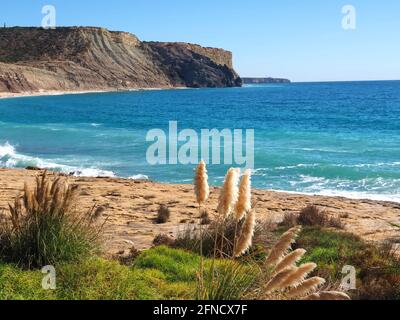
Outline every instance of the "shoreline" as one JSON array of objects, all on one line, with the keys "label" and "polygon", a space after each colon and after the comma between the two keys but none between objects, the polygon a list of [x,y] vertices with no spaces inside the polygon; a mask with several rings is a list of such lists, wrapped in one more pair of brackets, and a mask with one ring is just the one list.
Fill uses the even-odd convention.
[{"label": "shoreline", "polygon": [[[198,214],[192,185],[159,183],[145,180],[134,180],[114,178],[75,177],[69,176],[69,182],[80,186],[80,196],[77,207],[87,211],[95,205],[104,209],[102,217],[107,220],[105,227],[105,249],[108,254],[114,254],[119,251],[128,249],[133,246],[140,250],[151,247],[154,237],[161,234],[175,235],[189,224],[196,223]],[[339,217],[345,226],[345,231],[353,233],[367,241],[380,244],[389,241],[400,244],[400,203],[382,201],[349,199],[340,197],[315,196],[255,189],[253,193],[253,199],[256,204],[257,219],[279,223],[287,213],[297,213],[308,205],[315,205],[326,211],[332,216]],[[33,184],[35,177],[44,171],[34,171],[23,169],[0,169],[0,216],[8,215],[8,205],[24,189],[24,183]],[[156,224],[154,220],[160,205],[165,205],[171,210],[171,220],[165,224]],[[211,194],[207,207],[210,215],[214,216],[219,194],[219,188],[210,186]]]},{"label": "shoreline", "polygon": [[54,90],[42,91],[36,92],[30,91],[18,93],[0,92],[0,99],[8,99],[29,97],[52,96],[77,95],[81,94],[104,93],[119,93],[131,92],[150,91],[173,90],[177,90],[192,89],[188,87],[171,87],[159,88],[155,87],[153,88],[140,88],[122,89],[88,90],[74,90],[70,91]]}]

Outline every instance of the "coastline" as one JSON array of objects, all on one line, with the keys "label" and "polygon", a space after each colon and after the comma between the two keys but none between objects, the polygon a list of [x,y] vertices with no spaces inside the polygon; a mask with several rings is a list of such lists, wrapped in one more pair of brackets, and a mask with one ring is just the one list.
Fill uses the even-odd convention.
[{"label": "coastline", "polygon": [[[127,249],[133,245],[139,249],[145,249],[151,247],[154,237],[161,233],[173,235],[182,230],[190,223],[196,223],[197,211],[192,185],[165,184],[150,181],[115,178],[68,177],[69,182],[80,186],[81,194],[78,207],[88,211],[94,205],[104,208],[103,218],[108,220],[105,226],[105,247],[107,254],[113,254],[119,251]],[[315,205],[326,211],[333,216],[340,217],[345,226],[345,231],[353,233],[368,241],[376,243],[383,243],[387,241],[395,241],[400,242],[400,204],[391,202],[368,200],[358,200],[339,197],[315,196],[264,190],[253,190],[254,200],[257,204],[256,209],[258,219],[280,222],[286,213],[296,213],[308,205]],[[20,169],[0,169],[0,215],[8,215],[8,204],[23,190],[24,182],[33,183],[36,176],[43,172]],[[159,225],[154,223],[154,219],[161,204],[166,205],[171,211],[171,218],[168,223]],[[209,212],[212,216],[218,200],[219,188],[211,187],[211,196],[207,207]]]},{"label": "coastline", "polygon": [[0,99],[5,99],[20,98],[28,97],[51,96],[76,95],[81,94],[104,93],[130,92],[148,91],[169,90],[177,90],[192,89],[187,87],[159,87],[161,88],[153,87],[148,88],[137,88],[123,89],[91,90],[81,90],[65,91],[55,90],[41,91],[37,92],[31,91],[16,93],[4,92],[0,92]]}]

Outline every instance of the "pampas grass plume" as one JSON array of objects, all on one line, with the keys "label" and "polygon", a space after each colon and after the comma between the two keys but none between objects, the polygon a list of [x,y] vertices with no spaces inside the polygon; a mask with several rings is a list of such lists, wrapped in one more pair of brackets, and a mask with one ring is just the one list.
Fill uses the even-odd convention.
[{"label": "pampas grass plume", "polygon": [[235,249],[234,256],[238,257],[242,255],[247,252],[252,245],[252,243],[256,221],[255,214],[254,210],[248,213],[242,229],[241,235],[237,242]]},{"label": "pampas grass plume", "polygon": [[240,169],[234,168],[228,169],[225,179],[224,184],[221,190],[221,193],[219,199],[218,209],[219,214],[225,217],[229,217],[233,210],[238,198],[238,185]]},{"label": "pampas grass plume", "polygon": [[284,270],[289,267],[294,265],[305,255],[306,251],[307,250],[301,249],[297,249],[289,254],[285,257],[284,257],[280,263],[278,263],[274,271],[276,273],[278,273]]},{"label": "pampas grass plume", "polygon": [[351,300],[351,298],[346,294],[342,292],[334,291],[326,291],[322,292],[316,293],[310,295],[303,299],[306,300]]},{"label": "pampas grass plume", "polygon": [[238,222],[239,221],[251,210],[251,170],[247,169],[249,170],[246,170],[241,179],[239,187],[239,193],[238,200],[235,207],[235,218]]},{"label": "pampas grass plume", "polygon": [[314,277],[304,281],[303,283],[296,288],[294,288],[289,291],[287,296],[292,299],[302,297],[309,295],[313,293],[317,290],[319,286],[321,286],[326,283],[325,279],[318,277]]},{"label": "pampas grass plume", "polygon": [[272,278],[270,280],[266,285],[265,288],[264,287],[266,293],[269,293],[275,290],[280,287],[281,283],[287,278],[289,274],[293,272],[295,269],[295,267],[290,267],[277,274]]},{"label": "pampas grass plume", "polygon": [[205,162],[202,160],[199,164],[197,168],[196,168],[194,185],[195,189],[195,193],[197,202],[200,205],[206,202],[209,196],[210,191],[209,190],[208,180],[208,176]]},{"label": "pampas grass plume", "polygon": [[306,263],[297,268],[294,269],[281,284],[281,290],[284,290],[285,288],[292,287],[297,287],[303,283],[306,278],[317,266],[315,263]]},{"label": "pampas grass plume", "polygon": [[274,266],[280,262],[281,262],[283,257],[285,256],[292,245],[294,243],[297,236],[301,230],[301,226],[298,226],[291,229],[284,233],[278,242],[272,249],[265,263],[269,266]]}]

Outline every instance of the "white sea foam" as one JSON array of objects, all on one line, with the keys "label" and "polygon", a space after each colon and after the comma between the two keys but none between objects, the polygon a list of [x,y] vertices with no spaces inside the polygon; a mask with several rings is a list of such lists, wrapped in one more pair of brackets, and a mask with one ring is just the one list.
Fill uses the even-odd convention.
[{"label": "white sea foam", "polygon": [[76,176],[97,177],[113,177],[115,176],[114,172],[106,170],[95,168],[82,168],[66,165],[60,164],[47,160],[36,157],[29,156],[21,154],[16,151],[15,147],[7,142],[3,145],[0,145],[0,167],[9,168],[25,168],[31,166],[63,173],[72,174]]},{"label": "white sea foam", "polygon": [[340,197],[349,199],[362,200],[367,200],[382,201],[395,202],[400,203],[400,194],[378,194],[367,192],[359,192],[351,191],[337,190],[327,189],[314,192],[305,192],[295,191],[279,190],[271,189],[271,191],[282,193],[296,194],[303,195],[310,195],[315,196],[315,195],[331,197]]},{"label": "white sea foam", "polygon": [[135,175],[134,175],[128,178],[128,179],[135,180],[149,180],[149,177],[145,175],[141,174],[137,174]]}]

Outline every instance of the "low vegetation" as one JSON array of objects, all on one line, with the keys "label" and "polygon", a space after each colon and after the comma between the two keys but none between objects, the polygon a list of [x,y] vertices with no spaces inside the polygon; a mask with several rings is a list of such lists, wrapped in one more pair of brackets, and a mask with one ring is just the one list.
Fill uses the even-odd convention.
[{"label": "low vegetation", "polygon": [[137,258],[134,265],[128,266],[122,265],[115,261],[110,261],[99,258],[92,258],[76,263],[61,264],[57,269],[57,290],[43,290],[41,286],[43,275],[39,270],[34,271],[24,270],[10,264],[0,264],[0,299],[29,299],[92,300],[100,300],[138,299],[142,300],[153,299],[186,299],[194,297],[196,285],[196,271],[198,266],[199,256],[182,251],[163,247],[158,247],[147,251]]},{"label": "low vegetation", "polygon": [[[357,237],[344,232],[340,221],[315,207],[307,207],[298,214],[286,218],[279,227],[267,221],[258,221],[251,201],[250,172],[246,171],[241,178],[238,169],[229,169],[222,188],[216,215],[212,217],[208,214],[206,203],[209,196],[208,177],[205,165],[202,161],[196,170],[195,183],[195,195],[199,207],[198,224],[190,224],[175,240],[168,235],[158,235],[155,240],[155,247],[140,253],[133,247],[130,254],[114,261],[100,258],[98,254],[101,227],[92,213],[79,213],[75,208],[78,193],[76,186],[70,186],[60,178],[50,179],[45,175],[38,178],[34,190],[25,185],[25,191],[10,208],[11,220],[2,225],[0,232],[0,299],[19,299],[64,300],[85,299],[92,300],[167,299],[237,300],[241,299],[286,300],[294,299],[325,300],[362,299],[400,299],[400,262],[389,245],[380,248],[367,244]],[[357,289],[346,293],[340,292],[340,282],[343,277],[342,268],[346,265],[355,266],[357,273]],[[56,266],[56,290],[43,290],[41,284],[44,276],[39,269],[48,264]],[[168,221],[170,213],[167,207],[160,207],[158,217],[161,224]]]},{"label": "low vegetation", "polygon": [[283,221],[281,225],[288,227],[292,227],[297,225],[308,226],[316,226],[329,228],[330,227],[339,229],[343,229],[344,227],[339,217],[335,217],[331,216],[326,211],[319,209],[316,205],[312,205],[306,207],[297,214],[295,213],[289,213],[285,214]]},{"label": "low vegetation", "polygon": [[318,264],[318,268],[314,274],[326,278],[329,283],[334,284],[339,284],[343,278],[342,269],[347,265],[356,267],[357,277],[356,289],[349,292],[353,299],[370,299],[374,300],[379,299],[400,299],[400,261],[397,254],[393,249],[392,245],[388,244],[378,247],[374,245],[365,243],[362,239],[352,234],[318,227],[305,227],[301,233],[296,246],[304,248],[308,251],[303,260],[305,262],[312,261]]},{"label": "low vegetation", "polygon": [[162,224],[167,223],[170,217],[170,212],[169,208],[165,205],[160,205],[159,209],[158,210],[156,220],[155,220],[157,224]]}]

